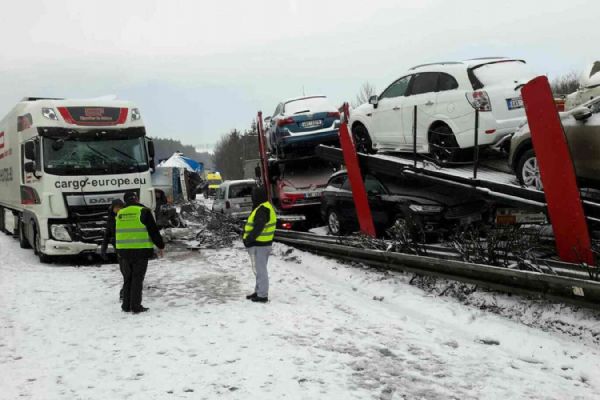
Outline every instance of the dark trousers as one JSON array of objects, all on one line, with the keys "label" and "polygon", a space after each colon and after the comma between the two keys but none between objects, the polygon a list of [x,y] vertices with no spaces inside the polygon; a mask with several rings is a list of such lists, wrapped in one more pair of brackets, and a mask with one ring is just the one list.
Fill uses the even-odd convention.
[{"label": "dark trousers", "polygon": [[122,258],[120,264],[123,274],[124,280],[122,309],[134,311],[139,309],[141,307],[143,283],[147,268],[148,263],[148,259],[140,257],[141,258],[133,259]]},{"label": "dark trousers", "polygon": [[120,269],[123,279],[123,283],[121,287],[120,292],[119,298],[122,302],[124,295],[125,275],[125,274],[123,266],[123,260],[119,255],[118,257],[118,261]]}]

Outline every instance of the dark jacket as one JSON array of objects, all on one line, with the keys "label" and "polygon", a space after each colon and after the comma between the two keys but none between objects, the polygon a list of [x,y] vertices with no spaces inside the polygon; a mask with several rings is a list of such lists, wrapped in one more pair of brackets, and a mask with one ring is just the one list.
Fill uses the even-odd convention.
[{"label": "dark jacket", "polygon": [[252,192],[253,209],[257,209],[256,212],[253,223],[253,229],[249,232],[247,237],[243,241],[245,247],[264,246],[270,246],[272,242],[257,242],[256,239],[262,232],[265,226],[269,221],[270,217],[270,213],[269,209],[260,205],[268,200],[267,192],[261,187],[255,187]]},{"label": "dark jacket", "polygon": [[[149,235],[154,245],[160,249],[164,249],[165,245],[155,220],[150,209],[149,209],[138,203],[129,202],[124,206],[127,207],[133,205],[137,205],[143,207],[140,218],[141,223],[145,225]],[[153,255],[153,249],[118,249],[116,254],[125,259],[130,259],[145,258],[150,259]]]},{"label": "dark jacket", "polygon": [[104,233],[103,240],[101,246],[100,255],[105,256],[107,249],[108,245],[111,244],[115,247],[115,219],[116,215],[113,211],[113,207],[118,204],[123,205],[123,202],[120,200],[114,200],[109,207],[107,217],[107,224]]}]

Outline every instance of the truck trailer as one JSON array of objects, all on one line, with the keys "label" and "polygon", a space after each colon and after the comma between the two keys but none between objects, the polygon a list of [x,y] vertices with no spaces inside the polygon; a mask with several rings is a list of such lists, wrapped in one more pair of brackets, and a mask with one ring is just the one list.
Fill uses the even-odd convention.
[{"label": "truck trailer", "polygon": [[75,255],[97,252],[102,240],[109,205],[116,199],[122,199],[125,192],[134,191],[139,195],[140,202],[151,209],[155,207],[155,195],[149,172],[154,166],[154,149],[151,141],[147,139],[144,125],[138,108],[130,102],[117,100],[76,100],[37,98],[24,98],[0,121],[0,230],[18,236],[21,248],[32,247],[42,262],[47,262],[52,256]]}]

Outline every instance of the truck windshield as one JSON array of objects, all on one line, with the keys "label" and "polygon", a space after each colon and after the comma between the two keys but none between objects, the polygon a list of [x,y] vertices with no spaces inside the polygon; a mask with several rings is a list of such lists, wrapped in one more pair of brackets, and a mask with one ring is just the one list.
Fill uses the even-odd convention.
[{"label": "truck windshield", "polygon": [[100,175],[110,173],[123,173],[142,172],[148,170],[148,165],[144,139],[143,137],[134,138],[110,139],[59,138],[43,137],[44,170],[48,173],[60,175]]}]

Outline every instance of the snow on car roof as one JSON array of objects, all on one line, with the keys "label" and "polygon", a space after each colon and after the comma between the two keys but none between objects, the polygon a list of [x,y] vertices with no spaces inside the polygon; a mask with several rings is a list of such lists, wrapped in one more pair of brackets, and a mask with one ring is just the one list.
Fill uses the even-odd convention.
[{"label": "snow on car roof", "polygon": [[426,69],[427,67],[440,66],[465,66],[469,67],[502,61],[516,61],[525,62],[524,60],[516,59],[505,57],[483,57],[479,58],[468,59],[461,61],[445,61],[422,64],[413,67],[409,69],[410,71],[418,69]]}]

